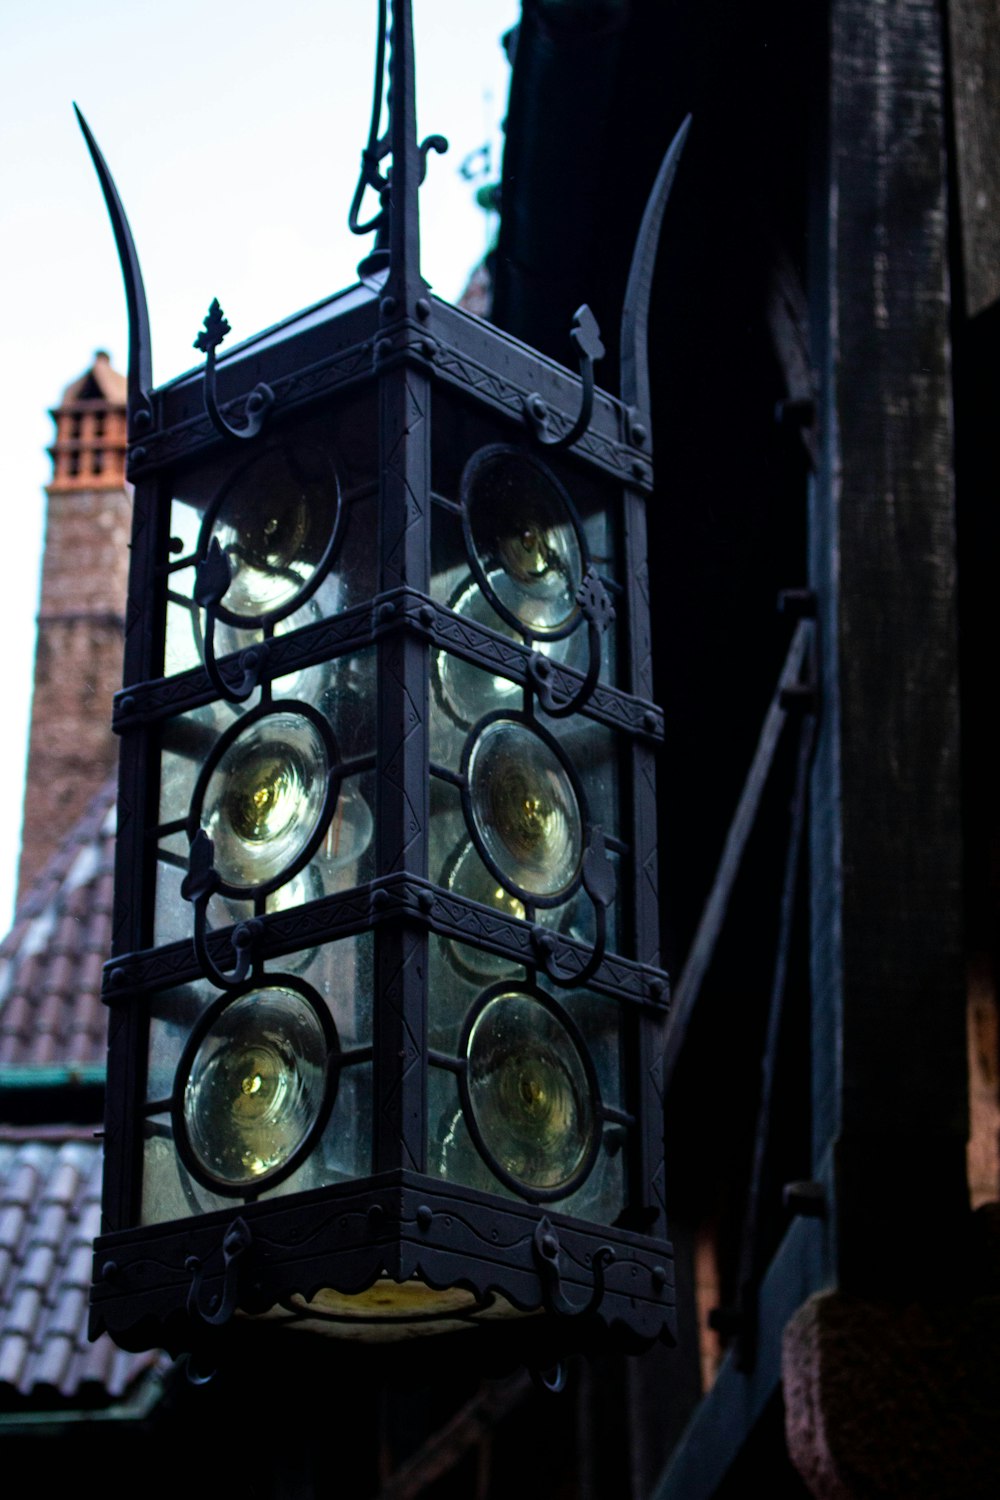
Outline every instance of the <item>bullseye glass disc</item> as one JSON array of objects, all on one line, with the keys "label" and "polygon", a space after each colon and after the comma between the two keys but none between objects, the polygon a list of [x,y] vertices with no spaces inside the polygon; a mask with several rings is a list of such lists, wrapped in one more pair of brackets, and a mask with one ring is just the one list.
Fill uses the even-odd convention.
[{"label": "bullseye glass disc", "polygon": [[467,538],[488,594],[512,622],[539,636],[563,632],[572,626],[579,614],[577,595],[586,565],[581,538],[564,492],[546,468],[530,456],[500,447],[479,453],[466,472],[463,486],[466,514]]},{"label": "bullseye glass disc", "polygon": [[257,719],[233,740],[220,758],[207,784],[200,822],[213,841],[216,872],[226,884],[242,889],[258,887],[275,879],[301,855],[314,836],[327,796],[329,765],[326,745],[317,727],[303,714],[275,712]]},{"label": "bullseye glass disc", "polygon": [[197,1162],[210,1179],[229,1186],[254,1184],[287,1166],[314,1129],[324,1106],[328,1043],[315,1009],[298,992],[276,987],[249,992],[223,1010],[203,1038],[191,1062],[183,1092],[183,1115],[186,1138]]},{"label": "bullseye glass disc", "polygon": [[468,805],[477,839],[505,882],[517,891],[546,900],[567,892],[577,878],[582,857],[584,832],[581,808],[569,772],[547,740],[524,722],[502,718],[489,722],[473,742],[467,765]]},{"label": "bullseye glass disc", "polygon": [[338,518],[339,492],[335,473],[329,459],[318,447],[269,449],[240,470],[206,520],[202,543],[203,554],[216,539],[229,563],[232,580],[223,598],[220,615],[235,624],[287,609],[308,590],[331,545]]},{"label": "bullseye glass disc", "polygon": [[554,1195],[573,1186],[591,1156],[596,1130],[596,1107],[586,1067],[576,1042],[558,1017],[530,994],[514,990],[493,997],[477,1016],[469,1035],[467,1049],[467,1094],[477,1134],[488,1158],[507,1176],[530,1191]]}]

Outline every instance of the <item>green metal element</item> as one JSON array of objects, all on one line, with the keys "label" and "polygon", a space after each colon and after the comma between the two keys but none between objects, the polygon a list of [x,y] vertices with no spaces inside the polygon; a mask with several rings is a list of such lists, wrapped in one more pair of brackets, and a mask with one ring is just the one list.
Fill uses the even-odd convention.
[{"label": "green metal element", "polygon": [[0,1094],[29,1089],[84,1088],[104,1087],[106,1075],[105,1064],[32,1066],[9,1066],[0,1071]]},{"label": "green metal element", "polygon": [[7,1437],[19,1435],[56,1436],[82,1426],[125,1421],[139,1422],[148,1418],[164,1394],[166,1383],[163,1372],[154,1368],[138,1381],[135,1390],[122,1401],[105,1408],[75,1408],[64,1411],[38,1410],[19,1412],[10,1411],[0,1412],[0,1436]]}]

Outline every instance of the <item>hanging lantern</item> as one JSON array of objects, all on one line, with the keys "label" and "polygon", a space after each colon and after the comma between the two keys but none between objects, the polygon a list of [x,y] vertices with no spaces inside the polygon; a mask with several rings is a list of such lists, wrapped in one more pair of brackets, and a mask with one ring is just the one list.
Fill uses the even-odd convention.
[{"label": "hanging lantern", "polygon": [[[684,131],[665,160],[638,240],[623,330],[623,399],[595,390],[592,364],[604,351],[588,308],[576,314],[577,375],[431,295],[418,269],[417,191],[429,148],[415,137],[410,6],[393,5],[390,126],[377,135],[388,28],[382,4],[376,105],[351,227],[379,231],[357,285],[218,357],[228,326],[216,301],[197,340],[206,365],[160,390],[151,390],[148,327],[138,262],[117,192],[85,124],[121,254],[130,311],[129,462],[136,493],[124,689],[114,709],[122,756],[114,947],[104,993],[111,1012],[104,1229],[96,1248],[92,1323],[127,1347],[202,1345],[232,1319],[246,1329],[262,1319],[358,1340],[470,1329],[534,1361],[606,1339],[636,1349],[672,1331],[672,1271],[663,1207],[662,1101],[656,1083],[668,994],[658,959],[653,759],[663,717],[651,703],[643,508],[651,487],[644,332],[653,254]],[[365,187],[382,195],[374,220],[358,223]]]}]

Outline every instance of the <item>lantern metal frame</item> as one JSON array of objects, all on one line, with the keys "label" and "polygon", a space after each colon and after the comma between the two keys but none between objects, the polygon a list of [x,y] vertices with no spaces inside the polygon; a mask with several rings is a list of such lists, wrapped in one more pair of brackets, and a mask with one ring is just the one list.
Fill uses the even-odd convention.
[{"label": "lantern metal frame", "polygon": [[[103,983],[110,1017],[103,1231],[96,1245],[90,1329],[131,1348],[193,1348],[213,1340],[232,1311],[309,1318],[302,1306],[321,1288],[360,1294],[381,1277],[473,1292],[476,1314],[498,1296],[519,1310],[549,1315],[480,1324],[480,1337],[511,1358],[542,1364],[563,1352],[610,1342],[632,1350],[673,1335],[672,1258],[665,1225],[661,1064],[670,985],[659,964],[654,759],[664,720],[652,699],[645,508],[652,487],[646,325],[659,228],[688,127],[683,124],[662,166],[638,237],[622,323],[620,399],[595,387],[592,364],[602,351],[592,316],[583,308],[574,327],[581,372],[576,375],[501,331],[433,296],[420,274],[417,191],[438,136],[419,143],[415,126],[412,20],[408,0],[394,0],[391,31],[382,0],[373,123],[350,225],[379,232],[358,285],[217,357],[227,326],[216,302],[197,341],[207,365],[153,391],[146,305],[136,251],[115,185],[91,132],[80,117],[114,229],[129,306],[128,473],[136,489],[123,682],[112,720],[121,742],[113,953]],[[142,1226],[138,1214],[150,996],[207,977],[222,993],[218,1008],[253,986],[281,981],[280,960],[367,930],[375,934],[373,1032],[371,1173],[364,1178],[259,1202],[251,1191],[240,1208]],[[369,648],[378,651],[376,878],[281,911],[256,898],[254,919],[152,947],[150,827],[157,823],[157,740],[167,719],[221,700],[240,702],[262,683],[262,712],[274,679]],[[632,874],[626,898],[629,957],[485,906],[427,878],[429,698],[433,653],[442,650],[511,682],[549,718],[570,711],[616,732],[624,776],[623,831]],[[580,1219],[541,1192],[501,1197],[427,1173],[427,1067],[462,1067],[427,1047],[426,954],[430,940],[469,944],[524,969],[507,987],[541,995],[554,1015],[565,1011],[539,983],[603,994],[616,1007],[629,1111],[597,1106],[629,1130],[627,1207],[612,1226]],[[234,621],[239,629],[261,626],[261,642],[217,660],[207,640],[203,665],[163,676],[163,618],[171,574],[194,560],[170,554],[171,475],[231,450],[241,465],[258,436],[362,395],[377,409],[378,577],[372,598],[278,635],[279,611]],[[520,457],[594,476],[617,515],[623,593],[617,599],[624,687],[601,681],[599,648],[586,672],[538,652],[530,630],[516,640],[459,615],[430,595],[431,401],[471,403]],[[212,635],[229,573],[208,525],[211,505],[198,541],[196,599]],[[585,853],[580,879],[597,906],[610,900],[603,835],[591,840],[584,797]],[[611,604],[599,579],[588,571],[574,628],[604,629]],[[195,908],[215,876],[211,852],[195,833],[186,884]],[[327,568],[343,543],[346,496],[340,475],[337,519],[322,561]],[[386,40],[390,43],[389,127],[379,136]],[[365,186],[379,192],[381,208],[367,226],[358,221]]]}]

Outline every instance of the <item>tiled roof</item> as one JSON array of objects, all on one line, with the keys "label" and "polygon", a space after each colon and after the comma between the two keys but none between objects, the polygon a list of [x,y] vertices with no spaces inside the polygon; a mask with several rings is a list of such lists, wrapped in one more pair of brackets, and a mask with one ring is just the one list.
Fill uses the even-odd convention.
[{"label": "tiled roof", "polygon": [[115,817],[115,789],[112,781],[106,783],[33,884],[18,909],[13,926],[0,947],[0,1067],[41,1067],[92,1068],[104,1064],[106,1047],[106,1014],[100,999],[101,968],[110,951]]},{"label": "tiled roof", "polygon": [[18,1141],[3,1137],[14,1133],[0,1130],[0,1407],[52,1405],[57,1397],[84,1406],[121,1401],[144,1373],[163,1358],[154,1352],[138,1355],[119,1351],[105,1335],[90,1345],[86,1332],[93,1235],[98,1233],[102,1151],[92,1142],[79,1139]]}]

